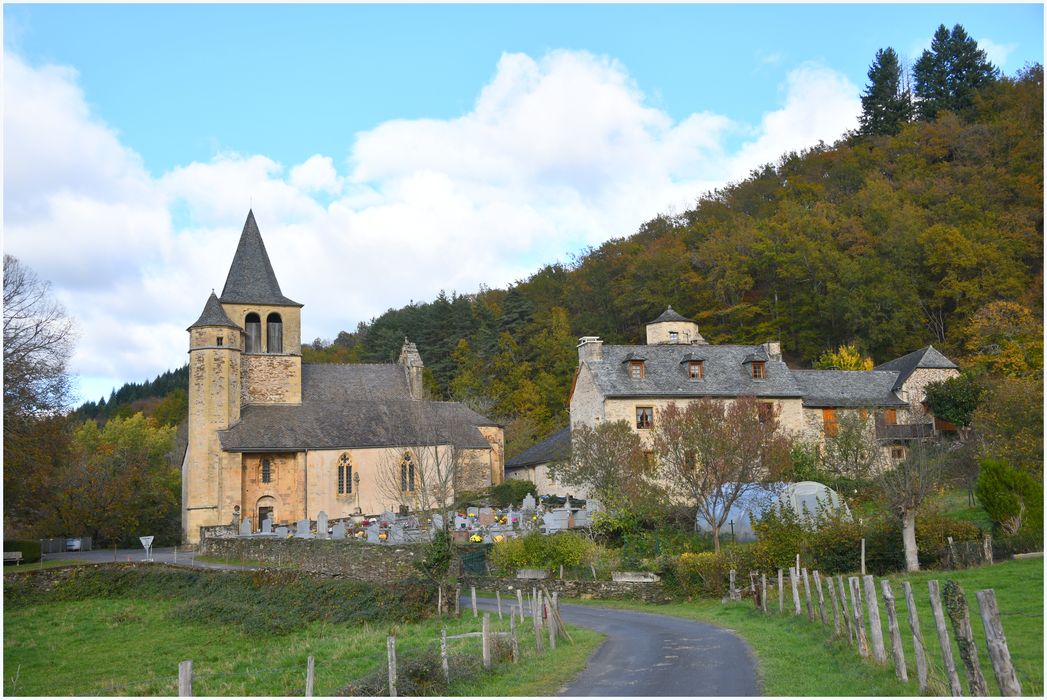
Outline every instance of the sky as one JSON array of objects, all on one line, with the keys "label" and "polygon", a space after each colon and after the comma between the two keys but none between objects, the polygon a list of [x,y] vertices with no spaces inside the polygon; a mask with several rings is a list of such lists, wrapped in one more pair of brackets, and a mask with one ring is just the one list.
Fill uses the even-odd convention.
[{"label": "sky", "polygon": [[890,45],[910,64],[928,47],[936,26],[961,23],[1005,75],[1044,59],[1042,4],[824,5],[4,5],[4,248],[47,280],[78,328],[71,366],[80,400],[96,400],[127,381],[143,381],[187,362],[188,333],[213,287],[220,294],[248,209],[253,209],[284,294],[303,304],[302,341],[333,337],[392,308],[432,299],[442,290],[468,293],[525,278],[546,263],[568,262],[591,246],[634,233],[645,220],[690,209],[701,194],[734,181],[786,152],[834,141],[856,126],[866,74],[876,50]]}]

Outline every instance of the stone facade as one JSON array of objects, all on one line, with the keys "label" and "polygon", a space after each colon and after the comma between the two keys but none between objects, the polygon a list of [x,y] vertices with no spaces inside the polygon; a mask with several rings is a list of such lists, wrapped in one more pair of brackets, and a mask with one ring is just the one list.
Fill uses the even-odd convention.
[{"label": "stone facade", "polygon": [[909,405],[908,409],[898,410],[898,423],[903,424],[928,423],[933,420],[933,416],[931,416],[923,405],[926,395],[926,385],[959,376],[959,371],[955,369],[941,369],[919,368],[914,370],[902,386],[901,396]]},{"label": "stone facade", "polygon": [[241,368],[242,377],[241,386],[241,399],[243,403],[258,403],[262,404],[285,403],[296,404],[301,402],[301,357],[297,355],[246,354],[242,355]]}]

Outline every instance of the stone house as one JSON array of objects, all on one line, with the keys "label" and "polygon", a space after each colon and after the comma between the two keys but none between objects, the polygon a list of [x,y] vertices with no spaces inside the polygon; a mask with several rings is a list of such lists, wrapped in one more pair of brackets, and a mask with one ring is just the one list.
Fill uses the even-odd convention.
[{"label": "stone house", "polygon": [[846,414],[857,414],[883,443],[886,456],[897,462],[906,456],[906,441],[932,435],[952,427],[933,418],[924,405],[926,384],[959,375],[958,367],[930,345],[867,371],[797,370],[789,368],[782,359],[779,342],[769,342],[757,345],[714,345],[706,342],[694,321],[670,309],[646,326],[646,345],[605,345],[598,337],[581,337],[578,347],[579,362],[569,395],[571,427],[625,419],[642,436],[650,435],[662,410],[671,402],[681,404],[706,398],[729,400],[749,394],[774,411],[781,426],[792,435],[820,444],[837,433],[840,422]]},{"label": "stone house", "polygon": [[588,494],[582,489],[566,489],[550,477],[549,468],[553,463],[568,458],[570,451],[570,428],[564,428],[555,432],[545,439],[505,462],[505,479],[516,479],[532,481],[541,495],[570,496],[585,499]]},{"label": "stone house", "polygon": [[197,543],[202,526],[227,524],[249,517],[255,530],[267,515],[277,524],[315,518],[322,511],[332,518],[375,513],[404,506],[415,508],[431,502],[435,469],[439,469],[453,490],[475,490],[502,481],[504,441],[502,426],[458,403],[425,400],[422,385],[423,361],[415,345],[406,339],[397,364],[302,364],[300,336],[302,304],[283,296],[253,214],[249,213],[221,295],[211,293],[198,320],[190,326],[189,441],[182,468],[182,528],[186,541]]}]

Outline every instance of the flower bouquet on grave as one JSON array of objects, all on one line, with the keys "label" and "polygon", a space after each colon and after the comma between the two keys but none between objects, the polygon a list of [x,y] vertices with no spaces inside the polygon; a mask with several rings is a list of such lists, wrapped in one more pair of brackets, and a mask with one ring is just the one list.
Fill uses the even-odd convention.
[{"label": "flower bouquet on grave", "polygon": [[477,543],[483,542],[483,538],[479,533],[475,533],[469,538],[470,542]]},{"label": "flower bouquet on grave", "polygon": [[388,533],[386,532],[382,532],[378,534],[378,539],[384,541],[388,539]]}]

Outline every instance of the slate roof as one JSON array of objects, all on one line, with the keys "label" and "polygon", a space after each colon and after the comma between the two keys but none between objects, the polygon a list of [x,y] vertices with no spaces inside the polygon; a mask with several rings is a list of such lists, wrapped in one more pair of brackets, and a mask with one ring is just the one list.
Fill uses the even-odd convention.
[{"label": "slate roof", "polygon": [[219,326],[230,327],[239,329],[239,326],[229,319],[213,290],[198,320],[187,329],[188,330],[196,327],[213,326]]},{"label": "slate roof", "polygon": [[459,403],[411,400],[404,368],[399,365],[363,365],[305,364],[303,368],[302,405],[247,405],[242,408],[240,422],[219,434],[222,449],[230,452],[297,451],[308,449],[344,449],[370,447],[452,444],[464,449],[489,449],[490,445],[476,427],[497,424]]},{"label": "slate roof", "polygon": [[888,370],[898,372],[898,377],[894,385],[894,390],[899,390],[915,369],[959,369],[959,367],[930,345],[926,347],[874,367],[874,370]]},{"label": "slate roof", "polygon": [[[601,393],[608,397],[657,397],[661,398],[684,397],[751,395],[769,397],[801,397],[802,391],[791,371],[781,360],[767,360],[765,380],[754,380],[749,365],[743,364],[749,356],[763,350],[761,346],[737,345],[702,345],[700,352],[704,365],[704,379],[690,381],[686,363],[695,353],[695,346],[683,344],[660,345],[617,346],[603,346],[603,360],[586,362]],[[637,380],[630,377],[627,365],[623,365],[629,353],[646,358],[644,377]]]},{"label": "slate roof", "polygon": [[674,322],[682,321],[685,322],[693,322],[693,320],[685,317],[678,313],[670,305],[666,311],[661,314],[660,316],[649,323]]},{"label": "slate roof", "polygon": [[555,432],[544,440],[506,461],[505,468],[509,469],[526,467],[564,459],[570,455],[570,427]]},{"label": "slate roof", "polygon": [[252,211],[249,211],[220,299],[222,303],[258,304],[290,306],[303,306],[283,296],[268,256]]},{"label": "slate roof", "polygon": [[803,406],[808,407],[878,407],[907,406],[906,402],[898,398],[893,389],[898,372],[886,371],[799,370],[791,370],[803,393]]}]

